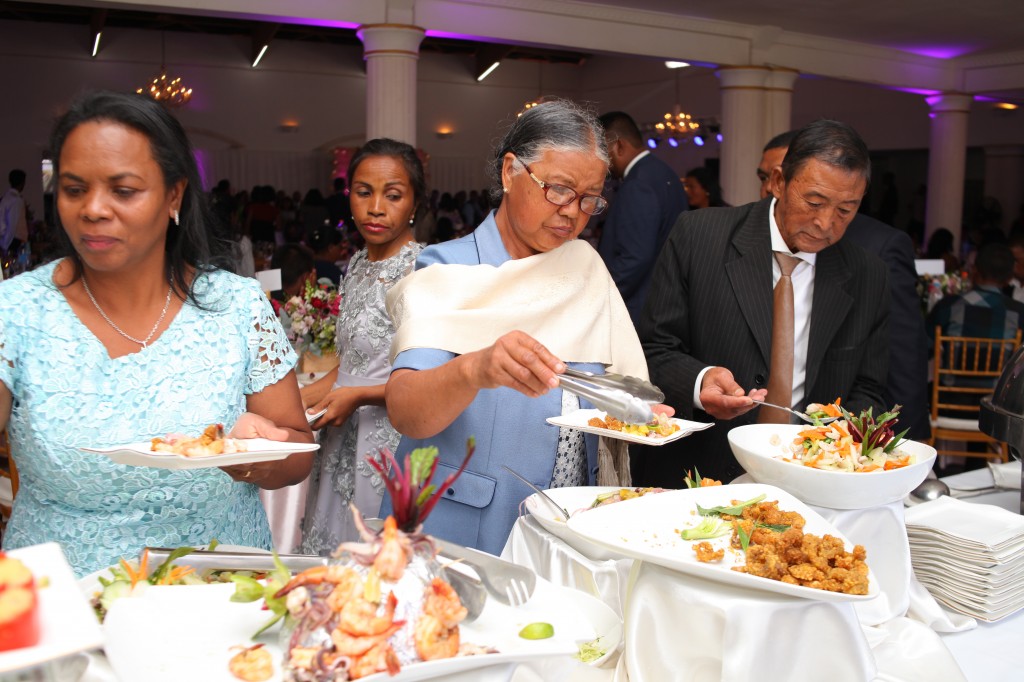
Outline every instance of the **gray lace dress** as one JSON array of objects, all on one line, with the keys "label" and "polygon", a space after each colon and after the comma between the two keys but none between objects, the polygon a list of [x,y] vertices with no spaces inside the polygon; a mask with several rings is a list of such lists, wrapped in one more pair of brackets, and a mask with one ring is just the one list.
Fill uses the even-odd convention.
[{"label": "gray lace dress", "polygon": [[[300,548],[303,553],[324,555],[333,552],[341,542],[358,539],[349,506],[352,501],[364,516],[377,517],[384,489],[382,481],[366,462],[366,454],[376,454],[381,447],[395,451],[401,436],[389,424],[385,407],[362,406],[340,427],[327,427],[320,432],[320,443],[310,480]],[[385,310],[385,295],[397,281],[411,272],[422,245],[410,241],[392,258],[376,262],[368,261],[365,249],[353,256],[343,283],[343,300],[339,313],[336,344],[340,359],[338,375],[334,387],[379,385],[385,383],[391,371],[388,355],[395,330]]]}]

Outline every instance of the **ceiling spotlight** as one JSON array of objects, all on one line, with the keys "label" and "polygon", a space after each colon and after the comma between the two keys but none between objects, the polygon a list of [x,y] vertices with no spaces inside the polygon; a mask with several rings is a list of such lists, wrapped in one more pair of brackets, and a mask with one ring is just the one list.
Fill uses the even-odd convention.
[{"label": "ceiling spotlight", "polygon": [[1013,111],[1018,109],[1019,105],[1009,102],[998,102],[994,104],[994,108],[1006,111]]},{"label": "ceiling spotlight", "polygon": [[679,146],[679,142],[675,137],[672,137],[668,138],[668,143],[670,147],[676,148]]},{"label": "ceiling spotlight", "polygon": [[658,138],[651,137],[647,139],[646,143],[649,148],[653,150],[658,146]]},{"label": "ceiling spotlight", "polygon": [[488,67],[475,79],[479,82],[485,79],[489,75],[500,65],[500,61],[495,61]]},{"label": "ceiling spotlight", "polygon": [[693,137],[694,144],[698,146],[704,146],[705,142],[703,136],[698,134]]},{"label": "ceiling spotlight", "polygon": [[667,68],[672,69],[676,69],[689,67],[691,65],[687,62],[681,61],[665,61],[664,63]]},{"label": "ceiling spotlight", "polygon": [[723,141],[723,136],[721,133],[717,133],[716,136],[716,141],[720,143]]}]

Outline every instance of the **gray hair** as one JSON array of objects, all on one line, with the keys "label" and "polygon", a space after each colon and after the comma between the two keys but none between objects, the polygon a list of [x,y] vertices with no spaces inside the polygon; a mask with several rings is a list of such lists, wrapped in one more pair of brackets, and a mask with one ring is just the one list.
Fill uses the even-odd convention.
[{"label": "gray hair", "polygon": [[[544,101],[527,110],[515,119],[496,147],[489,171],[492,180],[491,197],[493,204],[498,204],[502,198],[502,172],[504,156],[511,151],[526,165],[537,162],[547,151],[592,153],[606,165],[610,162],[602,126],[593,112],[567,99],[552,98]],[[516,173],[522,172],[517,166]]]}]

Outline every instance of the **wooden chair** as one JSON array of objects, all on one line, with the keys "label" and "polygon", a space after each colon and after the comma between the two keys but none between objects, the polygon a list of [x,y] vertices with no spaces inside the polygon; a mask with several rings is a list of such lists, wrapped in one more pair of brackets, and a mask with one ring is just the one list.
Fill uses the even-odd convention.
[{"label": "wooden chair", "polygon": [[[991,393],[1005,363],[1020,344],[1022,336],[1019,328],[1014,338],[1002,339],[944,336],[938,325],[935,330],[934,367],[932,380],[931,417],[932,436],[929,443],[935,446],[940,456],[982,457],[1006,462],[1010,460],[1007,445],[979,431],[980,398]],[[985,451],[970,451],[967,443],[981,443],[986,445]],[[944,441],[963,442],[963,449],[942,447]]]}]

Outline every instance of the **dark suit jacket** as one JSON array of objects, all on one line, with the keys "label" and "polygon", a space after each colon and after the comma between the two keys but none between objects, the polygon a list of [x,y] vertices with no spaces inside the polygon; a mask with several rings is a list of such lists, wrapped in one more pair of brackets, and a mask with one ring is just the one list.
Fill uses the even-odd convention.
[{"label": "dark suit jacket", "polygon": [[[740,386],[748,390],[768,386],[772,315],[772,256],[768,215],[771,199],[738,207],[705,209],[681,214],[656,265],[649,296],[638,327],[653,382],[662,388],[678,416],[709,422],[712,417],[693,407],[693,388],[698,375],[706,366],[722,366],[731,370]],[[883,393],[888,366],[889,288],[886,267],[876,256],[843,239],[817,254],[807,357],[805,402],[829,402],[839,397],[851,410],[884,406]],[[696,466],[702,475],[727,481],[742,473],[728,446],[727,433],[733,427],[756,421],[756,409],[740,417],[659,448],[637,449],[639,484],[681,488],[684,470]]]},{"label": "dark suit jacket", "polygon": [[898,404],[902,406],[897,432],[908,429],[907,437],[916,440],[924,440],[930,437],[928,382],[928,341],[920,298],[916,289],[917,278],[913,245],[909,235],[873,218],[859,213],[850,224],[844,238],[879,256],[889,269],[890,296],[889,337],[889,369],[886,388],[883,394],[888,407]]},{"label": "dark suit jacket", "polygon": [[624,179],[612,200],[608,215],[605,221],[598,250],[617,286],[635,324],[642,309],[649,288],[651,274],[659,253],[677,218],[688,206],[684,188],[675,172],[665,163],[651,154],[637,162]]}]

